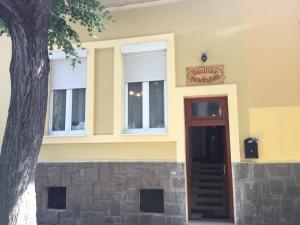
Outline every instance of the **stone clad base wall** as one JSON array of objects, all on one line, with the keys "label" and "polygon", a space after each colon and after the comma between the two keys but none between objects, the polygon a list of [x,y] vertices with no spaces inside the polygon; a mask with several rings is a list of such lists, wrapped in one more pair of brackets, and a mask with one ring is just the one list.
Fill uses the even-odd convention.
[{"label": "stone clad base wall", "polygon": [[[37,211],[38,225],[185,225],[185,189],[184,164],[172,162],[98,162],[96,163],[40,163],[37,170],[36,183],[38,213]],[[233,167],[235,219],[235,225],[300,225],[300,164],[293,163],[279,164],[234,163]],[[164,189],[164,213],[144,213],[139,210],[139,189]],[[67,187],[66,210],[55,210],[47,209],[47,187]]]},{"label": "stone clad base wall", "polygon": [[279,164],[264,164],[242,163],[234,163],[233,167],[235,184],[234,193],[235,191],[236,223],[238,225],[300,225],[300,164],[293,163]]},{"label": "stone clad base wall", "polygon": [[[37,168],[36,181],[37,203],[38,210],[37,215],[39,225],[180,225],[184,224],[185,218],[185,190],[184,167],[183,163],[169,162],[161,162],[157,163],[151,162],[99,162],[95,163],[40,163]],[[139,189],[143,188],[164,189],[164,213],[144,213],[140,211],[139,204]],[[67,192],[66,197],[66,210],[59,210],[47,209],[47,187],[66,187]]]}]

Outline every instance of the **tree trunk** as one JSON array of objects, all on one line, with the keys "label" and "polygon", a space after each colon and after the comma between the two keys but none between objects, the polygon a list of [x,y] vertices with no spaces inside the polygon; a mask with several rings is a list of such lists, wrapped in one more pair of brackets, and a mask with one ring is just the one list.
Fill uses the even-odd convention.
[{"label": "tree trunk", "polygon": [[0,17],[5,23],[9,31],[12,41],[12,56],[10,68],[11,80],[11,97],[8,116],[5,133],[2,145],[0,159],[0,225],[36,225],[35,174],[38,157],[43,137],[47,103],[49,63],[48,52],[47,48],[48,44],[47,36],[51,4],[52,0],[0,0]]}]

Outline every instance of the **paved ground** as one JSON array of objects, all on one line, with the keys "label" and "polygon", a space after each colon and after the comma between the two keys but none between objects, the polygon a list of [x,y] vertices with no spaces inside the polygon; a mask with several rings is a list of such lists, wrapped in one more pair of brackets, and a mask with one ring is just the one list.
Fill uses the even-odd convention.
[{"label": "paved ground", "polygon": [[191,221],[187,224],[190,225],[234,225],[234,223],[226,222],[204,222],[194,221],[196,222]]}]

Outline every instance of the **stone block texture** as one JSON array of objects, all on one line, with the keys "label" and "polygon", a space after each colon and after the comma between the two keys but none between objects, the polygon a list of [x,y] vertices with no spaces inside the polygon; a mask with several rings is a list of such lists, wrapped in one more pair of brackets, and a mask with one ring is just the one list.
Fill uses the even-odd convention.
[{"label": "stone block texture", "polygon": [[[99,162],[95,163],[40,163],[37,168],[36,181],[37,203],[38,210],[37,215],[39,225],[180,225],[185,224],[185,188],[184,167],[183,163],[167,162]],[[140,211],[139,202],[139,190],[144,188],[164,189],[164,213],[144,213]],[[66,187],[67,192],[66,199],[66,210],[56,210],[47,208],[47,191],[48,187]]]},{"label": "stone block texture", "polygon": [[234,178],[235,212],[235,224],[240,225],[300,225],[300,164],[292,163],[278,164],[265,164],[243,163],[233,163]]}]

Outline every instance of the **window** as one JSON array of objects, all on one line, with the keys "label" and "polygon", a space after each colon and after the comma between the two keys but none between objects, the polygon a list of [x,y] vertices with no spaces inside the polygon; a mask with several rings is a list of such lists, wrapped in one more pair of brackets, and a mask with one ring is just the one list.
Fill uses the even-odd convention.
[{"label": "window", "polygon": [[140,192],[140,209],[142,212],[149,213],[164,213],[164,193],[162,189],[141,189]]},{"label": "window", "polygon": [[50,105],[49,128],[49,135],[69,135],[84,134],[85,128],[86,82],[86,71],[87,65],[86,60],[84,57],[79,65],[77,63],[74,69],[71,64],[71,60],[62,59],[56,60],[57,59],[51,60],[51,68],[50,93]]},{"label": "window", "polygon": [[47,205],[48,209],[66,209],[66,187],[49,187],[48,190],[48,203]]},{"label": "window", "polygon": [[221,116],[222,111],[221,110],[221,103],[216,101],[209,101],[205,102],[193,102],[192,105],[192,116],[199,117],[206,117],[217,116]]},{"label": "window", "polygon": [[135,45],[129,45],[123,46],[122,53],[123,51],[125,80],[125,133],[157,133],[166,132],[166,83],[166,44],[163,42],[158,42],[156,43],[151,43]]}]

